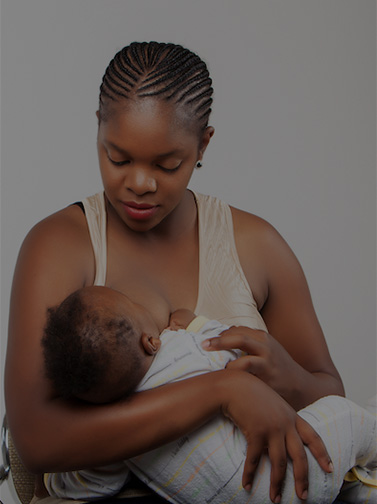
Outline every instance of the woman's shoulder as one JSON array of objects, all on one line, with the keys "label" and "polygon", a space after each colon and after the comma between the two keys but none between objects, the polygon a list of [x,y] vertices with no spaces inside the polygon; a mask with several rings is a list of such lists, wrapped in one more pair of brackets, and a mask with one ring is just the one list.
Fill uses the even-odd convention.
[{"label": "woman's shoulder", "polygon": [[70,205],[46,217],[33,226],[25,238],[25,242],[44,241],[53,243],[57,238],[65,238],[85,239],[87,228],[85,215],[79,205]]},{"label": "woman's shoulder", "polygon": [[250,285],[253,285],[253,291],[259,307],[263,306],[271,286],[281,274],[281,271],[290,271],[292,275],[296,275],[296,272],[301,268],[293,252],[283,237],[273,225],[264,219],[254,214],[239,209],[231,206],[234,231],[234,237],[239,258],[246,277]]},{"label": "woman's shoulder", "polygon": [[265,264],[271,267],[271,262],[275,262],[277,258],[282,258],[285,254],[293,255],[289,246],[277,229],[270,223],[264,219],[258,216],[231,206],[234,229],[234,233],[239,253],[244,254],[249,254],[253,252],[254,256],[258,258],[261,264]]},{"label": "woman's shoulder", "polygon": [[281,236],[273,225],[261,217],[257,215],[232,206],[230,205],[235,233],[239,239],[254,242],[257,237],[259,243],[271,240],[281,238]]},{"label": "woman's shoulder", "polygon": [[222,216],[228,214],[231,218],[235,240],[237,245],[238,253],[246,248],[248,255],[254,250],[263,250],[272,246],[281,246],[285,243],[282,237],[273,225],[258,215],[254,214],[230,205],[218,197],[199,193],[194,193],[201,214],[211,219],[211,221],[216,221],[216,215],[220,215],[219,219],[222,220]]},{"label": "woman's shoulder", "polygon": [[71,205],[56,212],[48,216],[33,226],[25,238],[20,250],[19,261],[29,265],[29,268],[42,267],[47,272],[49,263],[56,265],[58,264],[63,268],[72,265],[72,270],[76,270],[75,265],[77,265],[77,271],[82,272],[84,267],[86,276],[91,269],[91,264],[93,255],[90,238],[85,216],[81,208],[77,205]]},{"label": "woman's shoulder", "polygon": [[229,204],[224,200],[216,196],[193,192],[193,193],[198,204],[210,210],[216,207],[222,209],[230,209],[234,225],[241,231],[248,231],[253,230],[257,232],[270,231],[274,230],[272,225],[262,218],[252,213],[240,209]]}]

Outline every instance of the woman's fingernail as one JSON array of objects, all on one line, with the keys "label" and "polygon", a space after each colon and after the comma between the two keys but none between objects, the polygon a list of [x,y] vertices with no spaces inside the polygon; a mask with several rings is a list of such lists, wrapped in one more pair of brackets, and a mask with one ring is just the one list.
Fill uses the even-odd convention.
[{"label": "woman's fingernail", "polygon": [[246,484],[248,485],[245,485],[244,489],[248,492],[250,492],[252,487],[252,485],[250,484]]},{"label": "woman's fingernail", "polygon": [[308,496],[308,492],[306,489],[302,494],[302,500],[306,500]]},{"label": "woman's fingernail", "polygon": [[208,349],[210,346],[210,340],[206,340],[204,341],[203,341],[201,345],[203,349]]},{"label": "woman's fingernail", "polygon": [[332,462],[330,462],[329,465],[329,469],[331,473],[334,472],[334,466]]},{"label": "woman's fingernail", "polygon": [[281,500],[281,496],[279,495],[277,495],[274,500],[274,504],[280,504]]}]

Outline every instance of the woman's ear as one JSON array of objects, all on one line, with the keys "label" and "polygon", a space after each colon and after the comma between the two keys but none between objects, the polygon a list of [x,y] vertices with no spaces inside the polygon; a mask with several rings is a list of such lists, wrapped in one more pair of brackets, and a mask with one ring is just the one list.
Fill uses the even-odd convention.
[{"label": "woman's ear", "polygon": [[199,147],[199,155],[198,159],[201,160],[208,145],[215,131],[214,127],[210,126],[207,126],[202,136],[202,138]]},{"label": "woman's ear", "polygon": [[161,346],[161,342],[160,339],[146,334],[147,333],[143,333],[141,337],[141,343],[143,348],[148,355],[152,355],[156,354],[159,350]]}]

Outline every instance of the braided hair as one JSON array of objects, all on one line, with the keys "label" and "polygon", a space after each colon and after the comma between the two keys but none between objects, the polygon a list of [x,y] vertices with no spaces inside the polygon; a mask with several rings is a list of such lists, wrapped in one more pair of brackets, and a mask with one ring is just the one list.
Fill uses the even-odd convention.
[{"label": "braided hair", "polygon": [[134,42],[119,51],[107,67],[100,88],[100,102],[99,111],[101,119],[106,120],[106,104],[110,101],[115,102],[124,99],[150,97],[158,97],[184,108],[189,118],[196,121],[202,132],[207,126],[211,109],[213,89],[211,79],[206,65],[197,55],[181,46],[171,43],[145,42]]}]

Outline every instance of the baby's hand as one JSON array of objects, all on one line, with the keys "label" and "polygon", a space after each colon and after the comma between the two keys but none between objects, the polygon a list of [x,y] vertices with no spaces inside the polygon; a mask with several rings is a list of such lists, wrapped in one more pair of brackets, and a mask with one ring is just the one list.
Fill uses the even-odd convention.
[{"label": "baby's hand", "polygon": [[175,311],[170,315],[169,324],[168,328],[172,330],[186,329],[190,322],[197,316],[190,310],[182,308]]}]

